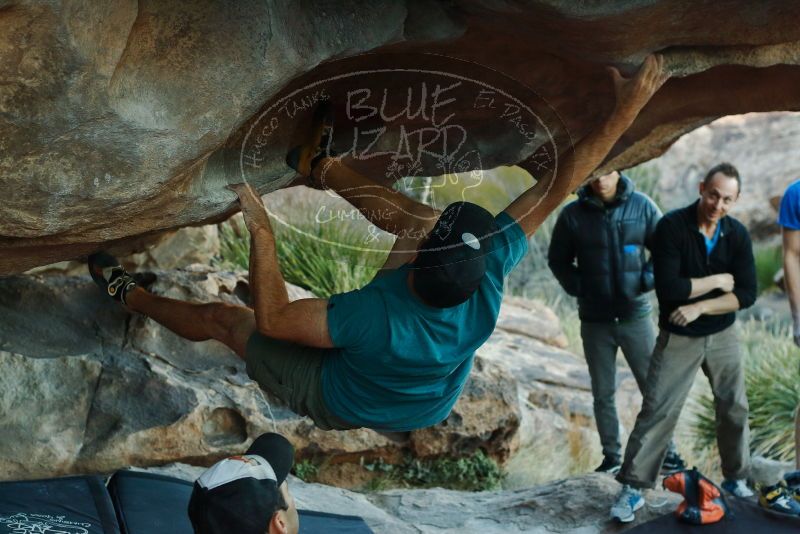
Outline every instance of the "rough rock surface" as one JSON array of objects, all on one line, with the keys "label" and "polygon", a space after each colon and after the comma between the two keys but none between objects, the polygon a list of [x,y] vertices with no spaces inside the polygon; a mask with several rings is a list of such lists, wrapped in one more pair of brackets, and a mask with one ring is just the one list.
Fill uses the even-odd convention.
[{"label": "rough rock surface", "polygon": [[[188,227],[158,235],[141,243],[134,244],[133,248],[141,251],[126,255],[118,255],[120,262],[128,269],[134,271],[168,270],[188,267],[195,264],[211,265],[213,259],[220,254],[220,241],[217,225],[206,225],[201,227]],[[82,261],[64,261],[31,269],[26,274],[59,275],[82,275],[86,273],[86,263]]]},{"label": "rough rock surface", "polygon": [[[306,483],[293,477],[288,481],[299,508],[331,513],[344,513],[361,516],[376,534],[421,534],[470,533],[491,534],[526,533],[530,534],[569,533],[591,534],[603,532],[619,532],[669,512],[676,507],[682,498],[662,490],[653,490],[646,493],[647,504],[637,515],[636,521],[625,526],[611,523],[608,518],[608,511],[620,486],[609,475],[591,474],[536,487],[513,491],[477,492],[463,492],[439,489],[419,490],[395,490],[363,494],[323,485]],[[203,470],[181,465],[173,465],[149,470],[192,481],[198,477]]]},{"label": "rough rock surface", "polygon": [[[522,407],[522,417],[519,433],[519,451],[507,465],[506,487],[528,487],[532,482],[552,480],[554,475],[566,476],[569,472],[569,465],[600,462],[600,447],[593,416],[593,402],[589,373],[584,359],[526,334],[517,329],[505,330],[499,321],[498,326],[490,340],[477,352],[482,358],[508,370],[516,379],[519,402]],[[622,430],[621,437],[624,443],[638,413],[642,400],[638,387],[627,365],[622,364],[617,370],[618,383],[616,402]],[[562,457],[565,466],[541,466],[536,461],[543,456],[557,462]]]},{"label": "rough rock surface", "polygon": [[[503,462],[517,450],[521,414],[515,377],[499,363],[478,357],[466,388],[447,421],[435,427],[390,438],[366,429],[343,432],[323,432],[268,397],[245,374],[243,363],[227,348],[212,341],[191,344],[146,318],[129,315],[120,305],[102,296],[87,276],[14,276],[0,280],[0,410],[5,415],[0,426],[0,479],[27,478],[82,472],[106,472],[125,465],[154,465],[174,461],[206,464],[221,456],[242,451],[248,439],[273,428],[290,437],[298,450],[298,458],[326,457],[330,462],[359,462],[361,457],[395,459],[408,452],[423,456],[470,454],[479,448]],[[192,270],[161,272],[152,290],[165,296],[199,302],[222,301],[239,304],[248,298],[247,284],[241,274],[211,272],[198,266]],[[292,299],[308,295],[302,289],[291,287]]]},{"label": "rough rock surface", "polygon": [[756,238],[779,233],[779,228],[776,223],[777,211],[772,207],[771,199],[782,196],[786,186],[800,178],[800,163],[796,158],[787,156],[796,152],[800,136],[800,113],[765,113],[724,117],[683,136],[661,156],[649,164],[659,171],[658,189],[664,209],[673,209],[687,204],[697,199],[699,183],[711,167],[720,162],[729,161],[737,167],[742,177],[742,195],[730,213],[747,224]]},{"label": "rough rock surface", "polygon": [[[524,2],[462,1],[299,2],[209,1],[187,7],[183,2],[65,2],[3,2],[0,7],[0,188],[0,274],[19,273],[36,266],[77,257],[169,229],[219,220],[234,211],[233,196],[223,185],[248,179],[264,192],[286,186],[294,177],[281,162],[296,128],[305,122],[315,101],[328,96],[337,102],[337,142],[353,141],[356,166],[387,183],[404,175],[433,175],[518,163],[537,176],[554,168],[558,157],[604,120],[613,105],[613,91],[605,67],[612,63],[628,73],[650,52],[665,51],[669,70],[675,75],[654,98],[614,149],[605,168],[623,168],[659,155],[680,135],[721,116],[754,111],[797,110],[800,105],[798,55],[800,6],[792,0],[709,2],[672,0],[602,3],[537,0]],[[446,145],[438,154],[422,138],[428,132],[445,145],[449,124],[467,140],[453,153]],[[407,93],[419,98],[425,82],[428,97],[422,114],[401,112]],[[360,103],[377,108],[384,89],[394,98],[379,119]],[[396,154],[413,151],[408,161],[390,168],[392,145]],[[373,99],[345,105],[348,92]],[[418,136],[413,147],[406,146],[409,131]],[[378,144],[374,134],[390,126]],[[386,69],[405,69],[400,77]]]}]

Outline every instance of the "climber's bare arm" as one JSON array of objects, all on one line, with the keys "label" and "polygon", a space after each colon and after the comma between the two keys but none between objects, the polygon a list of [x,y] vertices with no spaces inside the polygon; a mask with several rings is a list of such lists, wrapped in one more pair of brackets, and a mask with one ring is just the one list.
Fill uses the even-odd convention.
[{"label": "climber's bare arm", "polygon": [[397,191],[380,184],[350,169],[339,160],[332,158],[324,158],[313,169],[313,182],[323,187],[332,189],[360,211],[375,226],[397,236],[394,244],[381,271],[395,269],[409,262],[415,255],[420,243],[425,239],[437,221],[441,211],[414,200]]},{"label": "climber's bare arm", "polygon": [[570,193],[583,183],[604,159],[618,139],[632,123],[640,111],[669,76],[664,69],[664,61],[662,55],[652,55],[647,57],[635,76],[629,79],[622,77],[616,68],[609,67],[615,89],[616,105],[611,115],[605,122],[577,144],[574,149],[558,162],[557,173],[541,179],[508,206],[505,211],[519,223],[526,235],[531,236],[547,217],[561,202]]},{"label": "climber's bare arm", "polygon": [[328,330],[327,319],[327,299],[305,299],[289,302],[286,286],[279,269],[274,236],[261,198],[249,184],[238,184],[229,187],[237,194],[246,225],[251,235],[250,266],[250,285],[257,328],[260,333],[270,337],[313,347],[329,348],[333,346]]},{"label": "climber's bare arm", "polygon": [[354,171],[335,158],[324,158],[314,168],[312,175],[314,183],[324,188],[332,189],[360,211],[367,219],[380,229],[396,235],[401,239],[407,239],[416,235],[426,235],[433,227],[440,214],[440,211],[412,199],[397,191],[380,184]]}]

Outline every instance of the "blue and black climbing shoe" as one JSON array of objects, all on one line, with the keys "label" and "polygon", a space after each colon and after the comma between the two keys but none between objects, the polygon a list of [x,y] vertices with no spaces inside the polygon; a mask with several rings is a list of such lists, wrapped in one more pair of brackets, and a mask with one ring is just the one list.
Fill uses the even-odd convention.
[{"label": "blue and black climbing shoe", "polygon": [[99,252],[88,257],[88,266],[89,272],[95,282],[105,292],[112,298],[126,305],[126,296],[131,290],[137,286],[137,282],[132,275],[126,272],[117,259],[113,256],[104,252]]},{"label": "blue and black climbing shoe", "polygon": [[314,111],[310,130],[303,140],[302,144],[294,147],[286,154],[286,164],[303,176],[309,178],[314,168],[323,158],[334,155],[330,149],[330,136],[333,123],[333,115],[330,101],[322,101]]}]

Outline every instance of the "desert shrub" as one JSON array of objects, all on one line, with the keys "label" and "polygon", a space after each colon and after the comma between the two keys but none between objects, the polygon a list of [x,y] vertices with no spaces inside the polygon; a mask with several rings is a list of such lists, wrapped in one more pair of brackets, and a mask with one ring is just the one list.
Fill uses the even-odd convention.
[{"label": "desert shrub", "polygon": [[754,254],[758,292],[759,294],[765,291],[775,287],[774,280],[775,275],[782,267],[782,248],[779,246],[758,246],[754,247]]},{"label": "desert shrub", "polygon": [[661,195],[658,186],[658,182],[660,178],[660,172],[657,167],[653,166],[652,164],[644,163],[623,171],[623,173],[633,181],[637,190],[645,194],[651,198],[659,208],[663,211]]},{"label": "desert shrub", "polygon": [[319,472],[319,468],[317,464],[310,460],[306,459],[294,464],[292,470],[293,474],[305,482],[314,482]]},{"label": "desert shrub", "polygon": [[399,464],[391,464],[380,460],[364,465],[365,469],[379,473],[365,488],[370,491],[382,490],[393,487],[423,488],[438,487],[449,489],[472,491],[479,491],[495,489],[499,487],[503,479],[503,472],[495,461],[479,450],[470,456],[455,458],[418,459],[408,456]]},{"label": "desert shrub", "polygon": [[[326,298],[333,294],[341,293],[362,287],[372,279],[385,260],[392,243],[384,236],[380,236],[373,242],[363,228],[346,223],[289,226],[273,221],[272,225],[275,235],[279,265],[285,281],[309,290],[317,297]],[[244,269],[248,269],[250,245],[248,232],[240,223],[230,221],[220,225],[221,255],[223,262]]]},{"label": "desert shrub", "polygon": [[[800,379],[797,374],[800,361],[787,326],[783,325],[773,326],[759,321],[751,320],[741,324],[741,342],[746,369],[745,379],[750,410],[749,419],[751,431],[751,451],[755,454],[783,461],[794,459],[794,419],[800,398]],[[712,448],[716,443],[716,430],[713,399],[710,393],[704,393],[695,400],[693,431],[696,449]]]},{"label": "desert shrub", "polygon": [[527,171],[515,166],[502,166],[491,170],[450,174],[434,177],[411,177],[400,179],[394,184],[394,188],[414,199],[441,209],[453,202],[464,200],[481,205],[493,214],[497,214],[519,195],[533,184],[533,179]]}]

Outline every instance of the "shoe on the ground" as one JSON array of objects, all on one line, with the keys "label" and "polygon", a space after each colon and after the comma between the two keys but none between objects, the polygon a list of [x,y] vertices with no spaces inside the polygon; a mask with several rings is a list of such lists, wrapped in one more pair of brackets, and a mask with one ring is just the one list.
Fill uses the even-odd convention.
[{"label": "shoe on the ground", "polygon": [[92,278],[103,291],[113,299],[126,304],[126,297],[127,293],[137,286],[137,281],[122,267],[117,259],[113,256],[104,252],[100,252],[89,256],[87,264],[89,272]]},{"label": "shoe on the ground", "polygon": [[619,457],[613,456],[605,456],[602,462],[595,470],[595,472],[607,473],[609,474],[616,475],[620,471],[621,467],[621,462]]},{"label": "shoe on the ground", "polygon": [[627,523],[633,521],[635,517],[635,512],[643,507],[645,502],[643,497],[640,491],[627,485],[623,485],[621,492],[618,495],[614,504],[611,509],[610,514],[611,519],[623,523]]},{"label": "shoe on the ground", "polygon": [[322,101],[313,112],[311,129],[308,136],[303,143],[290,149],[286,156],[286,164],[303,176],[309,178],[315,166],[323,157],[332,155],[327,148],[330,143],[330,132],[333,122],[333,116],[330,101]]},{"label": "shoe on the ground", "polygon": [[793,497],[796,501],[800,502],[800,469],[792,472],[786,473],[784,476],[784,480],[788,488],[788,491]]},{"label": "shoe on the ground", "polygon": [[794,497],[784,481],[774,485],[761,488],[759,496],[759,502],[762,507],[779,513],[796,516],[800,516],[800,503]]},{"label": "shoe on the ground", "polygon": [[662,474],[671,474],[686,469],[686,464],[682,457],[676,451],[668,451],[662,463],[661,470]]},{"label": "shoe on the ground", "polygon": [[748,498],[754,495],[753,491],[748,487],[745,479],[731,480],[727,479],[722,482],[721,487],[726,491],[739,498]]}]

